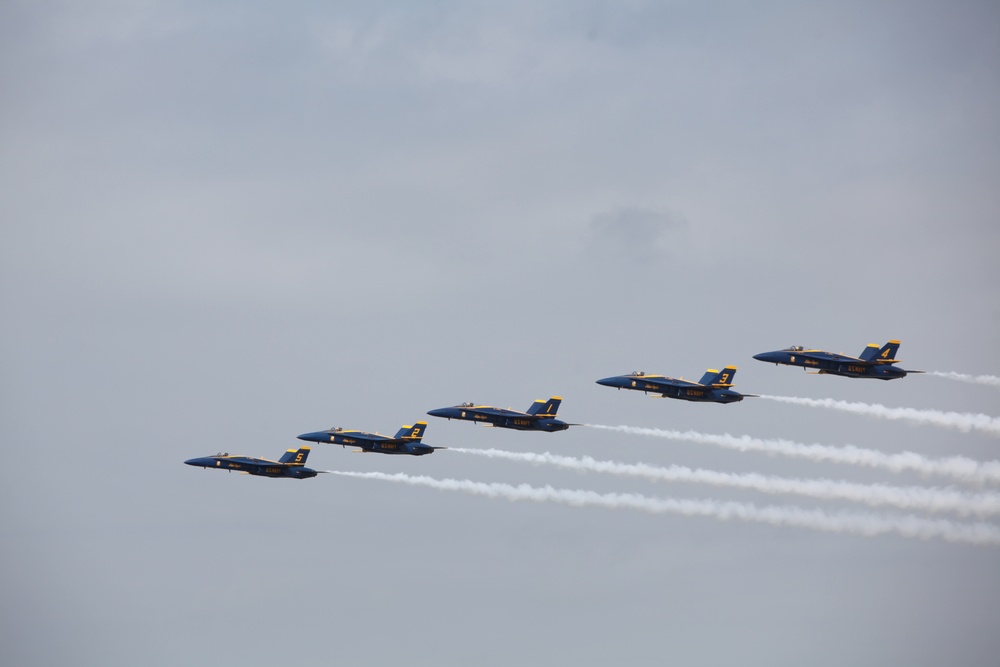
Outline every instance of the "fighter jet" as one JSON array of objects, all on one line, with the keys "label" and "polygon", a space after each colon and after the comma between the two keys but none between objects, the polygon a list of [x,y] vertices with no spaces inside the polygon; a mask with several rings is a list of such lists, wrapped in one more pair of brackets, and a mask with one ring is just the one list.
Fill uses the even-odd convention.
[{"label": "fighter jet", "polygon": [[526,413],[490,406],[471,403],[464,403],[457,406],[430,410],[428,415],[450,419],[460,419],[478,422],[486,426],[508,428],[518,430],[534,430],[550,432],[565,430],[573,425],[554,418],[562,401],[562,397],[554,396],[547,400],[536,400]]},{"label": "fighter jet", "polygon": [[277,461],[231,454],[227,453],[218,453],[211,456],[190,459],[183,462],[188,465],[221,470],[235,471],[245,474],[270,477],[280,477],[296,479],[304,479],[313,477],[325,471],[317,471],[304,466],[310,451],[310,447],[304,446],[297,449],[288,449],[284,455]]},{"label": "fighter jet", "polygon": [[405,424],[393,437],[356,430],[348,430],[336,427],[323,431],[302,434],[296,437],[302,440],[324,443],[340,444],[345,447],[349,445],[358,447],[357,452],[363,452],[419,456],[432,453],[438,449],[447,449],[443,447],[434,447],[420,443],[427,424],[426,422],[420,421],[411,426]]},{"label": "fighter jet", "polygon": [[643,373],[638,371],[628,375],[616,376],[596,380],[601,385],[644,392],[662,398],[671,398],[699,402],[731,403],[743,400],[744,395],[730,389],[737,369],[733,366],[728,366],[723,370],[708,369],[699,382]]},{"label": "fighter jet", "polygon": [[874,344],[869,344],[858,358],[812,349],[806,349],[801,346],[795,346],[782,350],[762,353],[754,355],[754,359],[771,363],[805,367],[805,371],[817,374],[831,374],[855,378],[870,378],[884,380],[890,380],[904,377],[910,373],[921,373],[925,371],[906,370],[892,366],[898,362],[895,356],[900,344],[900,340],[891,340],[880,348]]}]

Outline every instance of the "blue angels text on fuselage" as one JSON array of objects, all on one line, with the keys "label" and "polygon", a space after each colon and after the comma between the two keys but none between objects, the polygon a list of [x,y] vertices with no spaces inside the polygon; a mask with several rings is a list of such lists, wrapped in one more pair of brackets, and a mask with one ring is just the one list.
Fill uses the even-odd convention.
[{"label": "blue angels text on fuselage", "polygon": [[362,452],[419,456],[432,453],[437,449],[446,449],[442,447],[433,447],[420,442],[428,423],[420,421],[412,425],[405,425],[392,437],[374,433],[336,428],[299,435],[299,439],[313,442],[339,444],[345,447],[350,446],[357,447],[357,451]]},{"label": "blue angels text on fuselage", "polygon": [[778,364],[801,366],[807,371],[819,374],[830,374],[856,378],[867,378],[890,380],[904,377],[909,373],[922,373],[923,371],[906,370],[894,366],[898,361],[895,356],[900,344],[900,340],[891,340],[881,348],[874,344],[869,344],[858,358],[823,351],[795,346],[782,350],[761,353],[753,356],[758,360]]},{"label": "blue angels text on fuselage", "polygon": [[490,426],[520,430],[533,430],[551,432],[566,430],[572,425],[555,418],[563,398],[554,396],[547,400],[536,400],[525,413],[507,409],[471,403],[464,403],[457,406],[436,409],[428,412],[429,415],[443,418],[468,420]]},{"label": "blue angels text on fuselage", "polygon": [[637,372],[627,375],[615,376],[597,380],[597,384],[623,389],[639,391],[661,397],[700,402],[731,403],[743,400],[744,395],[731,389],[736,371],[736,366],[727,366],[722,371],[710,369],[705,373],[699,382]]},{"label": "blue angels text on fuselage", "polygon": [[288,449],[284,455],[277,461],[270,460],[226,453],[219,453],[209,456],[186,460],[184,464],[200,467],[221,470],[235,471],[251,475],[281,478],[304,479],[314,477],[321,472],[305,467],[305,463],[310,451],[310,447],[304,446],[297,449]]}]

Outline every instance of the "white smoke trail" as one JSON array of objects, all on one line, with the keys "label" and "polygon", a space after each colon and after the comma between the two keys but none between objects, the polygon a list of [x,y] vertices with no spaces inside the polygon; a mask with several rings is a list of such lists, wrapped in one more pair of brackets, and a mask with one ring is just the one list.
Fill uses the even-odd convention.
[{"label": "white smoke trail", "polygon": [[927,375],[949,379],[962,382],[984,385],[1000,387],[1000,377],[989,375],[972,375],[953,372],[947,372],[927,371]]},{"label": "white smoke trail", "polygon": [[641,427],[595,425],[587,424],[591,428],[713,445],[736,451],[753,451],[805,459],[817,462],[832,462],[887,470],[896,473],[911,471],[926,475],[946,476],[967,483],[976,484],[1000,482],[1000,461],[981,462],[965,457],[953,457],[934,459],[912,452],[889,454],[852,445],[838,447],[816,444],[807,444],[781,439],[762,439],[743,436],[705,434],[694,431],[682,431]]},{"label": "white smoke trail", "polygon": [[641,463],[634,464],[597,460],[588,456],[578,458],[547,453],[513,452],[495,449],[476,449],[452,448],[448,451],[487,457],[538,464],[547,464],[569,469],[643,478],[658,481],[706,484],[712,486],[744,489],[773,494],[793,494],[828,500],[846,500],[876,506],[892,506],[904,509],[937,512],[953,511],[966,516],[970,514],[985,516],[1000,514],[1000,494],[992,493],[967,494],[949,489],[914,487],[901,487],[879,484],[870,485],[825,479],[811,480],[785,478],[754,473],[738,474],[691,468],[677,465],[662,467]]},{"label": "white smoke trail", "polygon": [[342,476],[380,480],[468,493],[514,501],[551,502],[580,507],[601,507],[609,509],[630,509],[656,514],[711,517],[720,520],[741,520],[781,526],[793,526],[837,533],[848,533],[867,536],[895,533],[905,537],[925,539],[940,538],[947,541],[984,545],[1000,545],[1000,528],[986,523],[959,523],[938,519],[926,519],[910,515],[897,517],[849,513],[828,514],[822,511],[789,506],[757,506],[747,503],[681,499],[662,499],[627,493],[602,494],[593,491],[492,483],[473,482],[469,480],[437,479],[425,476],[412,476],[401,473],[390,474],[377,472],[336,472]]},{"label": "white smoke trail", "polygon": [[817,399],[763,395],[759,398],[775,401],[813,407],[822,407],[893,420],[901,419],[923,424],[931,424],[948,428],[954,428],[965,432],[976,430],[996,436],[1000,436],[1000,419],[983,414],[949,412],[927,409],[901,408],[893,408],[878,404],[871,404],[830,399]]}]

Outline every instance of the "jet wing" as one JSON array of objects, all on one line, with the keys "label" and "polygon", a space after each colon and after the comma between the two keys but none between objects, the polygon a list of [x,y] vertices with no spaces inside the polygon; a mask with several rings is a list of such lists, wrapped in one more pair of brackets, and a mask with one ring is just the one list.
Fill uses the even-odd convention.
[{"label": "jet wing", "polygon": [[521,418],[534,418],[534,416],[507,409],[484,406],[485,407],[467,408],[468,411],[483,415],[499,417],[508,417],[515,416]]},{"label": "jet wing", "polygon": [[862,363],[870,365],[872,363],[859,358],[837,353],[824,352],[820,355],[820,358],[825,358],[838,361],[854,363]]},{"label": "jet wing", "polygon": [[370,442],[382,442],[395,440],[394,438],[376,433],[357,432],[352,434],[352,437],[356,440]]},{"label": "jet wing", "polygon": [[660,388],[673,387],[677,388],[686,387],[699,387],[703,386],[698,383],[681,379],[662,376],[648,377],[650,376],[641,376],[634,379],[635,384],[634,389],[652,391],[656,391]]},{"label": "jet wing", "polygon": [[223,459],[228,461],[245,465],[284,465],[277,462],[271,461],[264,459],[240,456],[230,456]]},{"label": "jet wing", "polygon": [[871,366],[876,365],[871,361],[866,361],[855,357],[818,350],[812,350],[810,351],[799,351],[793,353],[794,357],[805,359],[809,359],[821,362],[844,363],[848,363],[854,365],[860,365]]}]

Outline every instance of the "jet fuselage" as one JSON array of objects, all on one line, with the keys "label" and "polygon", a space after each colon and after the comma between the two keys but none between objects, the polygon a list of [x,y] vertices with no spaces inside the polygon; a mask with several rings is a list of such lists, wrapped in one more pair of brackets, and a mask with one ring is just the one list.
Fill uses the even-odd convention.
[{"label": "jet fuselage", "polygon": [[881,363],[824,351],[794,347],[786,349],[762,353],[754,355],[754,359],[770,363],[800,367],[818,374],[828,374],[854,378],[864,378],[886,380],[902,378],[911,372],[895,366],[890,363]]},{"label": "jet fuselage", "polygon": [[321,443],[339,444],[345,447],[350,446],[364,452],[397,455],[407,455],[420,456],[433,453],[437,449],[442,449],[442,447],[433,447],[422,443],[417,439],[384,436],[376,433],[368,433],[356,430],[349,430],[333,428],[326,430],[299,435],[297,439]]},{"label": "jet fuselage", "polygon": [[188,465],[212,469],[234,471],[251,475],[278,478],[304,479],[314,477],[318,474],[315,470],[306,467],[300,464],[293,464],[277,462],[264,459],[236,455],[222,454],[216,454],[211,456],[193,458],[183,462]]},{"label": "jet fuselage", "polygon": [[553,417],[536,416],[508,409],[498,408],[490,406],[455,406],[431,410],[427,414],[441,418],[465,420],[481,423],[485,425],[516,430],[554,432],[568,429],[570,424]]},{"label": "jet fuselage", "polygon": [[614,376],[597,380],[598,384],[616,388],[638,391],[663,397],[698,402],[710,402],[727,404],[742,401],[744,396],[740,393],[728,388],[705,385],[681,379],[671,378],[663,376],[635,373],[627,375]]}]

